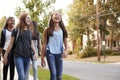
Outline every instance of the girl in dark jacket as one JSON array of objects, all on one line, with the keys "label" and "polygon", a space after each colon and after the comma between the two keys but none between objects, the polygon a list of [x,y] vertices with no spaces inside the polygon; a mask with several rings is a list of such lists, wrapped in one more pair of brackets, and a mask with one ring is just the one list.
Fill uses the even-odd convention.
[{"label": "girl in dark jacket", "polygon": [[[6,22],[4,27],[1,33],[1,37],[0,46],[0,51],[2,52],[2,56],[4,56],[5,53],[10,42],[11,38],[12,31],[14,27],[15,23],[15,21],[14,17],[9,17]],[[12,49],[9,53],[8,58],[7,58],[9,62],[7,64],[3,65],[3,80],[7,80],[7,76],[9,64],[10,66],[10,80],[14,80],[14,66],[15,68],[14,63],[13,54]]]}]

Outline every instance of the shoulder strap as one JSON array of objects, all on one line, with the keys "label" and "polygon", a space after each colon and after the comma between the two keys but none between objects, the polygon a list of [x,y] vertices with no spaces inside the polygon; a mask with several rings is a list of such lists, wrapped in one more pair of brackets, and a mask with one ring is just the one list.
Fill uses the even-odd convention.
[{"label": "shoulder strap", "polygon": [[3,29],[3,34],[5,37],[6,33],[6,29]]},{"label": "shoulder strap", "polygon": [[[29,30],[30,38],[29,36],[30,40],[32,40],[32,32],[33,31]],[[31,42],[30,43],[31,45]]]},{"label": "shoulder strap", "polygon": [[17,41],[19,34],[19,28],[15,29],[16,31],[16,41]]}]

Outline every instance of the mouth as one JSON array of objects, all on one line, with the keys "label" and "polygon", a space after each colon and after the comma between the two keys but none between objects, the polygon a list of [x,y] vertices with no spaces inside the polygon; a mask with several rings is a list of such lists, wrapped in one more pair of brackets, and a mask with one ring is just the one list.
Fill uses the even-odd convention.
[{"label": "mouth", "polygon": [[59,17],[55,17],[56,21],[57,20],[61,19]]}]

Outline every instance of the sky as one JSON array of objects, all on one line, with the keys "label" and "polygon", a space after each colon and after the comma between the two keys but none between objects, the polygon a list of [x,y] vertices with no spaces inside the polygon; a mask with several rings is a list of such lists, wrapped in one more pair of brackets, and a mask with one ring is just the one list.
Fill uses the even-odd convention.
[{"label": "sky", "polygon": [[[7,17],[11,16],[15,17],[14,14],[16,6],[22,6],[24,5],[20,2],[23,0],[0,0],[0,20],[3,16],[7,16]],[[66,10],[68,6],[68,5],[72,3],[72,0],[56,0],[55,7],[56,10],[62,8],[64,10]],[[67,19],[68,17],[65,13],[63,16],[64,20],[62,21],[66,21]],[[66,23],[68,22],[64,22]]]}]

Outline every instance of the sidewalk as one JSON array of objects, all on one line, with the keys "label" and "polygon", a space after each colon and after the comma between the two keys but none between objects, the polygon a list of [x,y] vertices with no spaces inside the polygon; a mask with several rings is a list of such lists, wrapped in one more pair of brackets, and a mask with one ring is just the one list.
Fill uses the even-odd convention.
[{"label": "sidewalk", "polygon": [[[2,80],[2,71],[3,65],[1,61],[0,62],[0,80]],[[18,80],[18,77],[16,69],[15,68],[15,73],[14,80]],[[33,80],[33,76],[29,74],[29,80]],[[9,69],[8,71],[8,79],[6,80],[10,80],[9,77]]]}]

